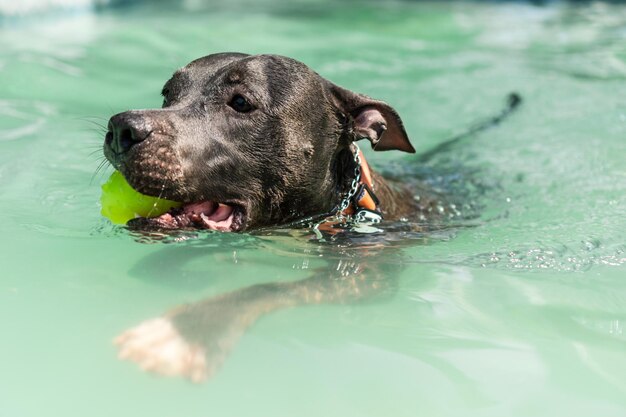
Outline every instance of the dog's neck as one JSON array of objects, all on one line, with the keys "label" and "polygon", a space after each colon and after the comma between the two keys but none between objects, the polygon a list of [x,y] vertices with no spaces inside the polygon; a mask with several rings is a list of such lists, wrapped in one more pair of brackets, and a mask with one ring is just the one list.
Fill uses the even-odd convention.
[{"label": "dog's neck", "polygon": [[[415,202],[412,194],[408,188],[402,185],[386,179],[370,167],[363,154],[356,146],[353,145],[341,151],[337,158],[337,186],[336,191],[337,199],[334,206],[336,212],[347,211],[343,214],[350,215],[361,209],[365,209],[372,212],[382,214],[386,220],[394,220],[404,217],[408,217],[415,208]],[[361,173],[361,178],[357,182],[357,187],[352,186],[357,176],[357,172]],[[356,199],[351,194],[356,188],[358,194]],[[343,206],[347,196],[350,204]]]},{"label": "dog's neck", "polygon": [[351,216],[359,220],[369,219],[376,222],[382,220],[382,212],[379,206],[379,201],[374,191],[374,185],[371,171],[363,153],[356,144],[352,144],[351,149],[354,160],[354,173],[350,185],[349,190],[344,196],[336,210],[339,215],[346,217]]}]

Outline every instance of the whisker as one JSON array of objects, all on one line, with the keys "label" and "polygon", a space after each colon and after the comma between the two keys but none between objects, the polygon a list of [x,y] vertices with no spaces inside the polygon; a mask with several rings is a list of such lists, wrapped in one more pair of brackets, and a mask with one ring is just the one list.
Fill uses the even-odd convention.
[{"label": "whisker", "polygon": [[[105,157],[99,164],[96,169],[94,173],[92,175],[89,184],[92,185],[94,180],[99,173],[104,173],[106,169],[110,164],[109,162]],[[102,169],[104,168],[105,170]]]},{"label": "whisker", "polygon": [[90,116],[92,117],[78,117],[74,119],[79,121],[95,125],[100,127],[107,128],[109,119],[95,116]]},{"label": "whisker", "polygon": [[82,129],[86,130],[91,129],[91,130],[100,131],[108,131],[107,127],[99,124],[92,123],[91,125],[88,125]]},{"label": "whisker", "polygon": [[[161,186],[161,190],[157,198],[160,199],[161,199],[165,190],[167,182],[167,178],[164,178],[162,188]],[[149,217],[153,212],[156,208],[158,200],[155,200],[151,209],[146,217]]]},{"label": "whisker", "polygon": [[108,130],[108,126],[101,123],[100,123],[93,121],[86,121],[95,126],[104,130]]},{"label": "whisker", "polygon": [[96,119],[103,120],[105,121],[109,119],[104,117],[98,116],[81,116],[74,119],[79,120],[83,120]]},{"label": "whisker", "polygon": [[84,149],[93,149],[102,150],[103,148],[104,147],[100,144],[84,144],[79,148]]},{"label": "whisker", "polygon": [[[75,118],[90,125],[80,130],[96,134],[94,135],[96,136],[92,139],[101,142],[103,138],[107,133],[109,131],[108,127],[108,123],[105,119],[101,118],[106,124],[101,123],[97,121],[84,117]],[[93,118],[99,118],[94,116]],[[89,139],[92,140],[91,136]]]},{"label": "whisker", "polygon": [[102,152],[102,148],[100,147],[99,147],[96,149],[91,151],[87,156],[87,158],[91,158],[95,156],[101,157],[103,155],[98,155]]},{"label": "whisker", "polygon": [[92,156],[100,152],[100,153],[103,152],[103,146],[100,144],[85,144],[81,146],[80,145],[79,149],[84,152],[88,152],[88,156]]},{"label": "whisker", "polygon": [[79,120],[83,121],[83,122],[91,124],[103,129],[108,130],[108,126],[103,123],[98,122],[94,120],[84,119],[79,118]]},{"label": "whisker", "polygon": [[[108,132],[99,128],[94,128],[88,127],[90,128],[86,128],[80,129],[80,131],[89,133],[96,134],[96,140],[101,141],[106,134]],[[88,138],[90,139],[90,140],[95,138],[92,137]]]}]

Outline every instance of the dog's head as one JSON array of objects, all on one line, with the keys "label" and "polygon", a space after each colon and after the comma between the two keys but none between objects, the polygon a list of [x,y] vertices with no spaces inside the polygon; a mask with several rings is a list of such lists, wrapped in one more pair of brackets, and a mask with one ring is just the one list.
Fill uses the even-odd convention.
[{"label": "dog's head", "polygon": [[282,56],[221,53],[198,59],[176,72],[163,88],[163,105],[161,109],[128,111],[112,116],[104,147],[105,156],[126,178],[133,188],[142,193],[182,202],[182,208],[156,218],[135,220],[143,224],[164,228],[195,227],[235,231],[283,223],[307,216],[328,212],[338,203],[354,168],[350,143],[364,138],[370,141],[375,150],[398,150],[414,152],[397,113],[385,103],[348,91],[329,82],[300,62]]}]

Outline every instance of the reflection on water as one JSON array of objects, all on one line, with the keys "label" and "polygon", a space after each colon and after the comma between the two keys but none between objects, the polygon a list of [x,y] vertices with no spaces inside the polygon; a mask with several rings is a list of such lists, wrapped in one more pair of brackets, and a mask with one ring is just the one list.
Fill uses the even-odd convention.
[{"label": "reflection on water", "polygon": [[[290,243],[287,250],[276,250],[275,241],[287,244],[279,234],[275,237],[264,237],[257,250],[267,250],[268,241],[273,248],[270,252],[287,258],[287,262],[294,262],[294,267],[308,272],[307,277],[301,280],[268,282],[245,287],[178,307],[163,316],[156,326],[153,321],[145,322],[123,334],[117,342],[121,357],[138,363],[142,368],[165,375],[180,375],[198,382],[214,376],[247,328],[263,316],[278,310],[311,304],[336,303],[350,303],[393,295],[391,288],[395,287],[402,264],[401,252],[396,249],[376,243],[355,246],[333,245],[329,256],[327,246],[295,247]],[[197,257],[206,259],[206,248],[186,247],[184,251],[176,247],[164,249],[149,258],[143,259],[131,271],[145,280],[162,274],[162,267],[166,266],[169,277],[179,285],[206,286],[212,283],[205,267],[201,274],[185,273],[187,263],[199,262]],[[232,253],[233,261],[237,263],[237,252],[224,247],[212,252],[213,257],[228,256]],[[325,264],[309,269],[309,260],[314,256],[321,257]],[[299,239],[293,233],[289,240]],[[159,268],[159,273],[155,275],[155,268]]]}]

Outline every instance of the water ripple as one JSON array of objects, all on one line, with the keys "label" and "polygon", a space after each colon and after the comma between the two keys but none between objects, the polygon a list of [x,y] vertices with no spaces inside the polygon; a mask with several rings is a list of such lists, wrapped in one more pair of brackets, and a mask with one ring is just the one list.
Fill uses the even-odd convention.
[{"label": "water ripple", "polygon": [[41,128],[51,116],[57,113],[55,107],[47,103],[39,101],[11,100],[0,100],[0,115],[3,119],[3,129],[0,129],[0,141],[11,141],[29,137],[41,130]]},{"label": "water ripple", "polygon": [[596,265],[615,266],[626,265],[626,245],[599,249],[599,245],[590,249],[591,242],[582,241],[583,249],[577,249],[564,245],[549,247],[532,247],[507,251],[497,251],[479,254],[467,260],[467,264],[475,266],[501,268],[509,270],[550,270],[564,272],[585,271]]}]

